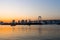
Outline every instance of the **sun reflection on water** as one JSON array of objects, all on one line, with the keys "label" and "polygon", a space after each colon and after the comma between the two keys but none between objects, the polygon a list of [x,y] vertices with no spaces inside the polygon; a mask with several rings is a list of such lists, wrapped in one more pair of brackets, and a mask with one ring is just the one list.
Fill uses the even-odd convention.
[{"label": "sun reflection on water", "polygon": [[[21,26],[17,25],[18,26],[0,25],[0,38],[1,40],[6,40],[7,39],[7,40],[10,40],[11,39],[11,40],[16,40],[16,39],[19,39],[20,40],[20,39],[22,40],[25,39],[25,40],[28,40],[28,39],[35,39],[38,40],[38,39],[40,40],[40,39],[45,39],[45,38],[55,38],[55,37],[60,37],[59,35],[60,35],[60,28],[58,27],[53,26],[53,27],[48,27],[48,25],[44,25],[42,26],[42,25],[33,25],[33,26],[28,26],[28,25],[20,25]],[[52,25],[49,25],[49,26],[52,26]],[[45,26],[45,27],[44,27]]]}]

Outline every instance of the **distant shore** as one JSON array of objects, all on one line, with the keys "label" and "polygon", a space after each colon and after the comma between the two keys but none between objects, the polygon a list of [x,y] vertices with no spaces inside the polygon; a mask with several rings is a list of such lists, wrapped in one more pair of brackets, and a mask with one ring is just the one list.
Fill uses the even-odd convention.
[{"label": "distant shore", "polygon": [[[0,25],[9,25],[13,26],[20,25],[55,25],[53,24],[49,24],[37,23],[18,23],[14,24],[10,23],[5,23]],[[56,25],[60,25],[60,24],[54,24]]]},{"label": "distant shore", "polygon": [[13,21],[9,23],[5,22],[0,22],[0,25],[54,25],[52,24],[60,25],[60,20],[37,20],[31,21],[33,20],[26,21],[28,20],[23,20],[16,22],[15,20],[11,20]]}]

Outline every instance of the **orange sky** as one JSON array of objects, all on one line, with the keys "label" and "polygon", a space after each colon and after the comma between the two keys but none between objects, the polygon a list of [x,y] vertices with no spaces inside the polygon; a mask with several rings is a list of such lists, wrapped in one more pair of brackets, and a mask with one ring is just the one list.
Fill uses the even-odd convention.
[{"label": "orange sky", "polygon": [[[34,16],[36,17],[33,17],[29,16],[30,17],[25,16],[20,16],[22,17],[16,17],[12,18],[10,17],[6,17],[0,18],[0,21],[7,22],[12,22],[12,20],[15,20],[17,22],[19,20],[30,20],[28,19],[33,20],[38,20],[38,17]],[[48,19],[52,20],[55,18],[49,17],[51,18],[45,17],[40,18],[43,20],[50,20]],[[55,19],[56,21],[56,18]],[[58,19],[58,18],[57,17],[57,19]]]},{"label": "orange sky", "polygon": [[14,19],[15,20],[28,19],[35,20],[36,19],[37,21],[38,16],[42,16],[42,19],[45,19],[43,20],[48,19],[60,19],[60,3],[59,5],[60,1],[60,0],[0,0],[0,21],[9,22],[13,20]]}]

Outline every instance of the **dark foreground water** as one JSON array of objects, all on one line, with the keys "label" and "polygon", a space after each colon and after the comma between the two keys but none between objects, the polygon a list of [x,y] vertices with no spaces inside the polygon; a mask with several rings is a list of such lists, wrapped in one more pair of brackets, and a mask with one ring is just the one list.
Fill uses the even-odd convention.
[{"label": "dark foreground water", "polygon": [[20,25],[14,26],[4,25],[0,25],[0,40],[60,40],[60,25],[32,25],[30,26],[26,25],[22,25],[18,26]]}]

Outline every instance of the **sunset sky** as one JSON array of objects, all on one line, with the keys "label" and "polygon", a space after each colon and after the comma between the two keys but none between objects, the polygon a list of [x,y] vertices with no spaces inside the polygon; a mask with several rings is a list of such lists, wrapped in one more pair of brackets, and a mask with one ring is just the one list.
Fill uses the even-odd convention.
[{"label": "sunset sky", "polygon": [[26,19],[35,19],[39,16],[42,16],[43,19],[60,19],[60,0],[0,0],[0,20],[6,20],[4,21],[10,20],[17,19],[15,20]]}]

